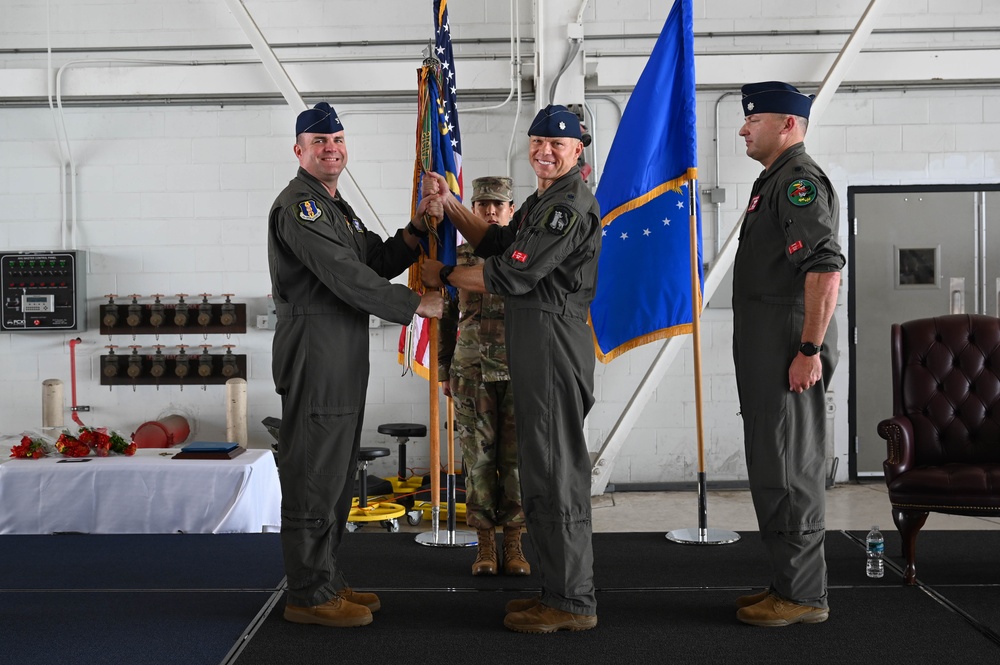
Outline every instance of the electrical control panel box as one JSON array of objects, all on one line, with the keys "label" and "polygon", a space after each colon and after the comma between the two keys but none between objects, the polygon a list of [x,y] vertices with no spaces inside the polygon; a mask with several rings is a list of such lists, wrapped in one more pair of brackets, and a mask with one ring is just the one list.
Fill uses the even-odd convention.
[{"label": "electrical control panel box", "polygon": [[86,291],[86,252],[74,250],[51,251],[0,251],[0,286],[2,290],[2,316],[0,320],[0,331],[9,332],[48,331],[85,331],[87,324]]}]

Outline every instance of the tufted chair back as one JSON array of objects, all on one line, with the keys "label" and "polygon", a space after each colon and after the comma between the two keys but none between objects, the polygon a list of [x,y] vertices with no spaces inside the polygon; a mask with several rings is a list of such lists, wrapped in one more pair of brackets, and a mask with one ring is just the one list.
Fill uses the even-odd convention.
[{"label": "tufted chair back", "polygon": [[1000,339],[1000,319],[981,315],[949,315],[892,325],[891,350],[893,384],[893,416],[878,423],[877,431],[887,444],[887,458],[883,464],[893,520],[901,536],[906,568],[903,575],[905,584],[916,584],[916,539],[930,512],[995,518],[1000,515]]},{"label": "tufted chair back", "polygon": [[987,316],[962,314],[915,320],[892,326],[893,415],[907,417],[912,424],[914,445],[913,466],[939,466],[951,463],[975,464],[1000,463],[1000,319]]}]

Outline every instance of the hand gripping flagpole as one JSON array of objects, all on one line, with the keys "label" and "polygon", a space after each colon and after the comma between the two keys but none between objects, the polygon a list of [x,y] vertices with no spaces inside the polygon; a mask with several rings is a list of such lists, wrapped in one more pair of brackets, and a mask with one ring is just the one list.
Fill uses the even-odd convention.
[{"label": "hand gripping flagpole", "polygon": [[698,455],[698,527],[673,530],[666,534],[667,539],[681,544],[702,545],[717,545],[734,543],[740,539],[739,534],[731,531],[707,527],[707,496],[704,451],[704,433],[702,413],[701,354],[700,320],[702,308],[698,260],[697,205],[697,181],[693,179],[688,182],[690,218],[690,246],[692,293],[692,326]]}]

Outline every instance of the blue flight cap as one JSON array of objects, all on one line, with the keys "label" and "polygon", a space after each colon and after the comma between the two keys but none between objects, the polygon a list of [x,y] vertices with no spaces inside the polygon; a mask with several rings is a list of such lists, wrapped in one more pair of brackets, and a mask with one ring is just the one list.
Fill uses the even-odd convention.
[{"label": "blue flight cap", "polygon": [[576,114],[561,105],[548,105],[536,115],[528,131],[528,136],[549,137],[566,137],[582,139],[580,120]]},{"label": "blue flight cap", "polygon": [[296,136],[304,132],[324,134],[333,134],[344,130],[343,126],[340,122],[335,110],[326,102],[320,102],[311,109],[307,109],[298,115],[296,123]]},{"label": "blue flight cap", "polygon": [[814,96],[801,93],[794,87],[786,83],[775,81],[769,81],[744,85],[741,90],[742,94],[742,105],[746,116],[758,113],[774,113],[800,116],[808,119],[812,102]]}]

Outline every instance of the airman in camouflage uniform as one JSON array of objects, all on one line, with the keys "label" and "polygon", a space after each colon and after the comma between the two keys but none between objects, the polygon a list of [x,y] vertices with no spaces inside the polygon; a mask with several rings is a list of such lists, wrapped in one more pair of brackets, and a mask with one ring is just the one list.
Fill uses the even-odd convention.
[{"label": "airman in camouflage uniform", "polygon": [[[439,374],[444,392],[453,398],[455,407],[456,435],[461,445],[465,470],[466,523],[477,530],[479,539],[476,559],[472,566],[472,575],[494,575],[499,571],[494,529],[504,527],[503,570],[508,575],[529,575],[531,570],[520,549],[520,533],[524,520],[521,502],[512,394],[504,334],[504,302],[502,296],[459,290],[457,300],[451,301],[441,322],[439,341]],[[503,226],[508,224],[513,214],[512,181],[504,177],[482,177],[473,181],[472,211],[486,222]],[[457,249],[458,265],[473,266],[484,262],[467,242]]]}]

